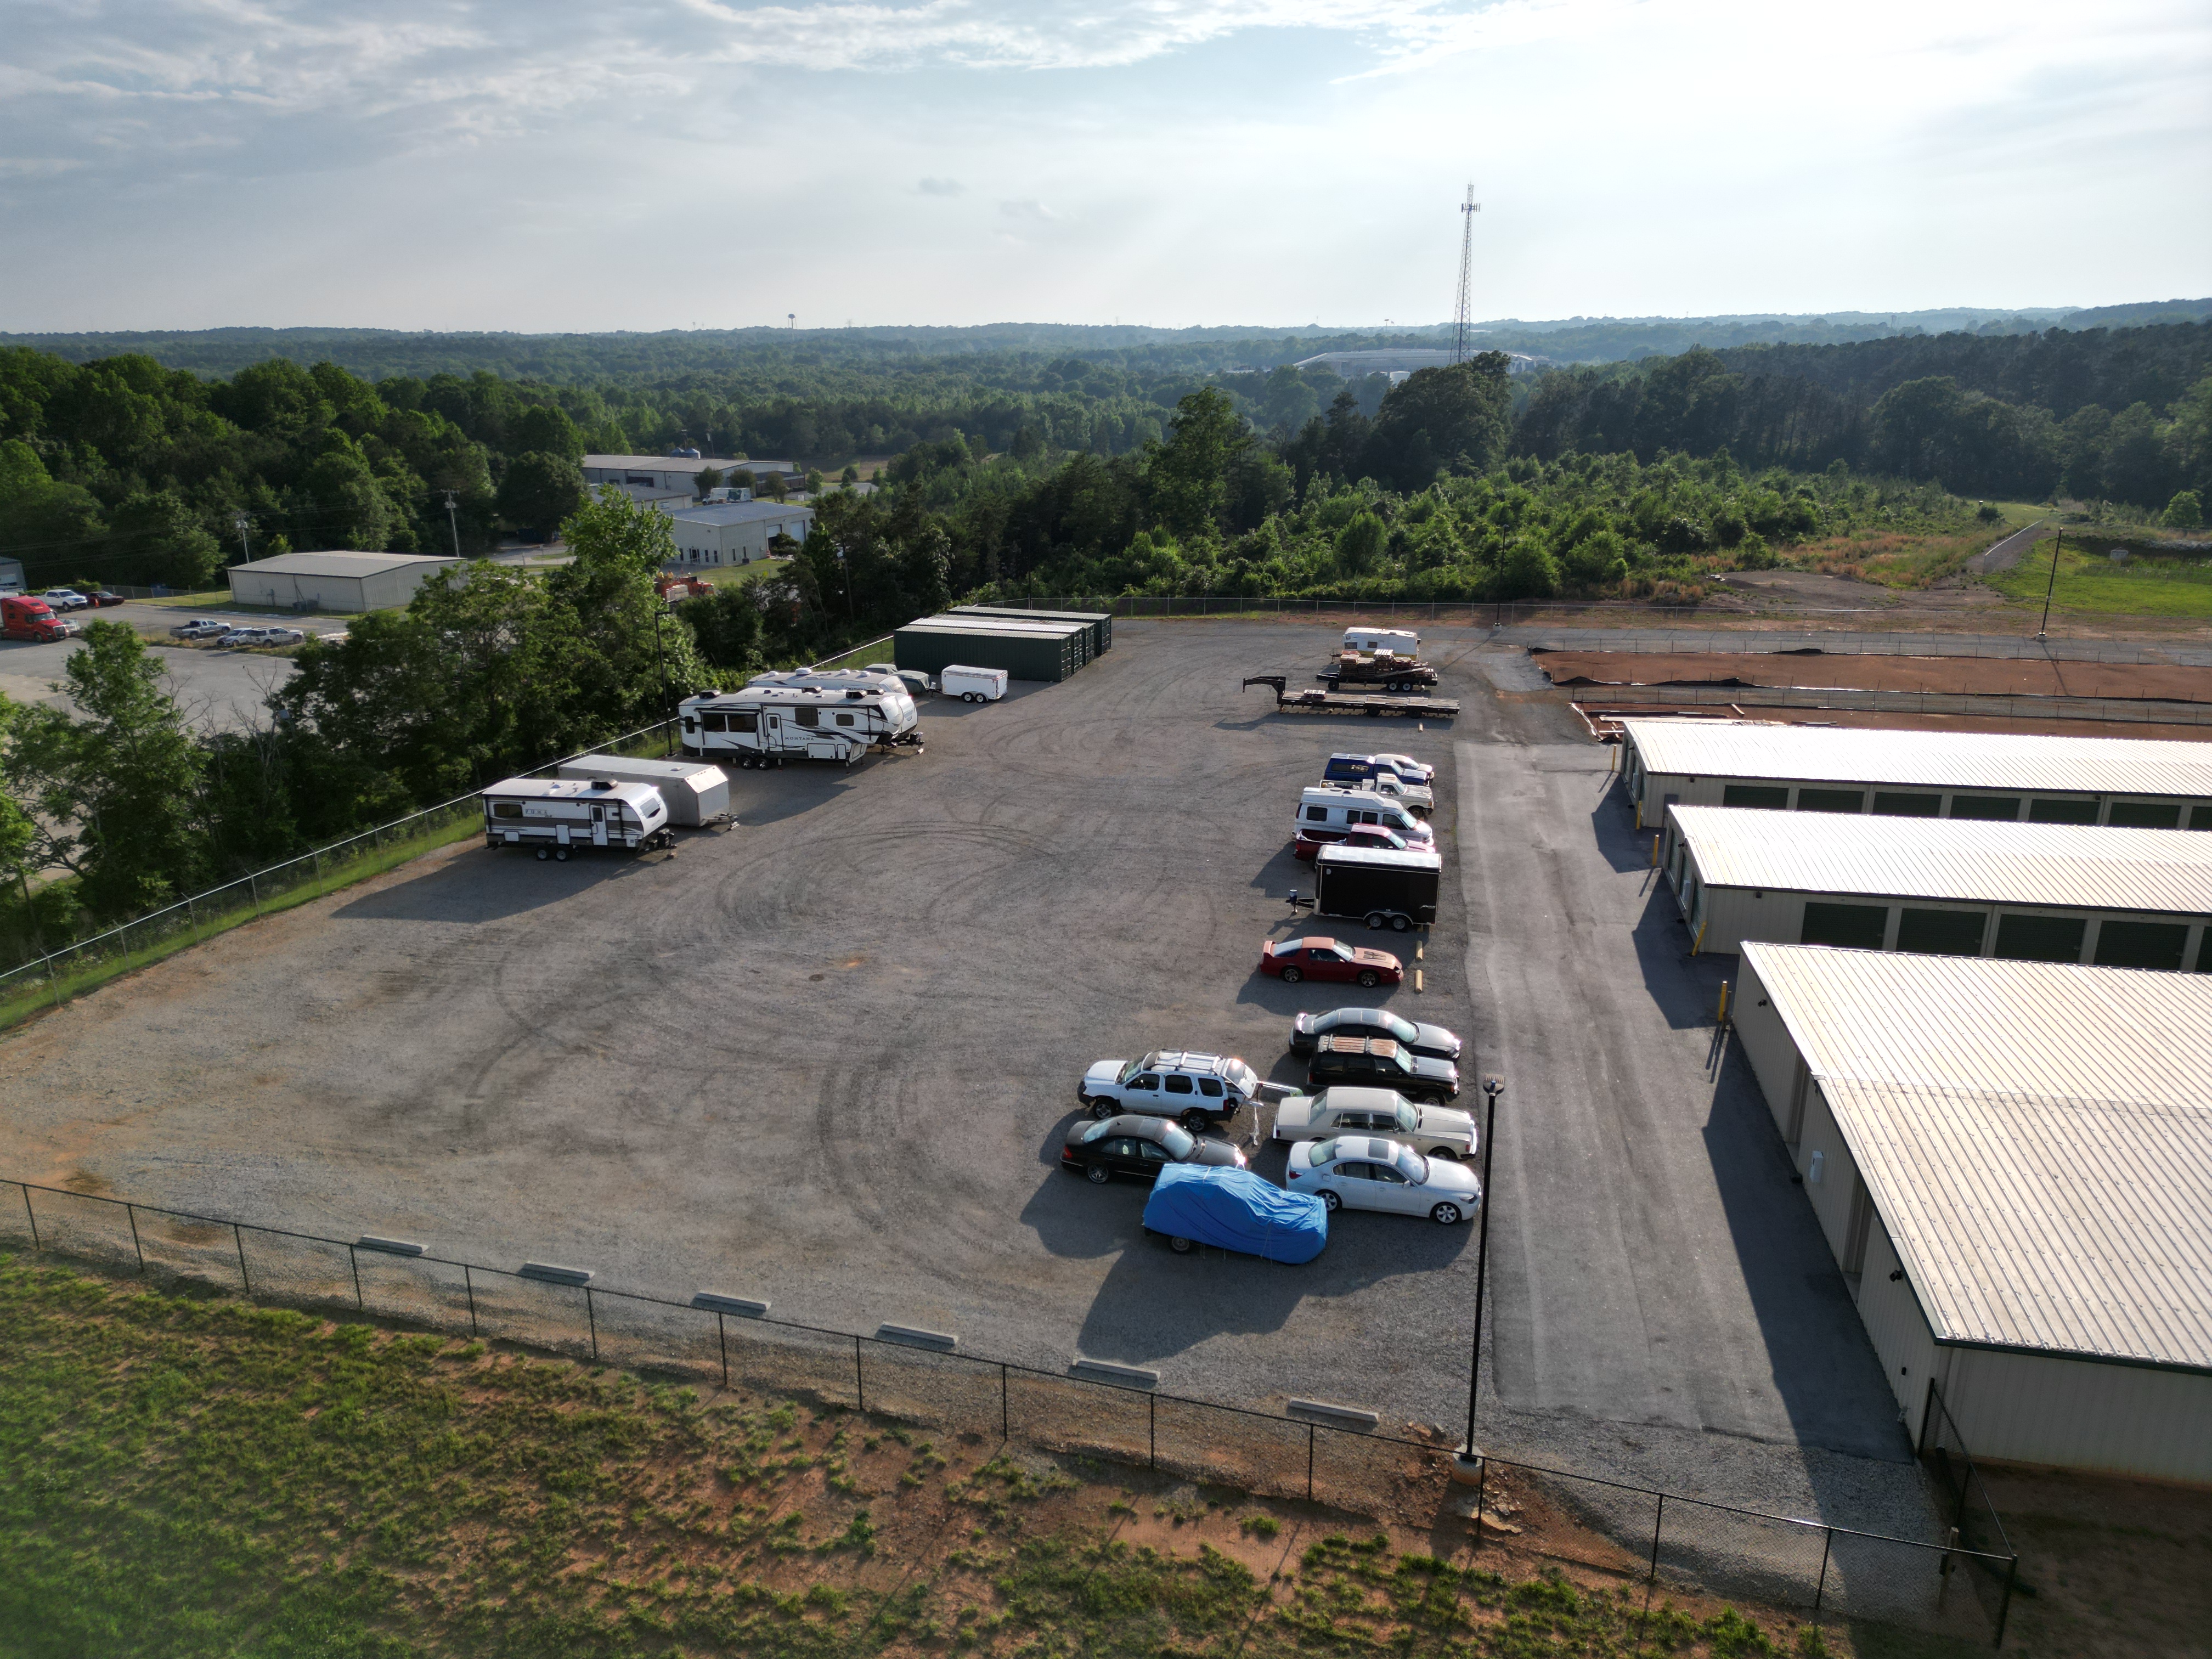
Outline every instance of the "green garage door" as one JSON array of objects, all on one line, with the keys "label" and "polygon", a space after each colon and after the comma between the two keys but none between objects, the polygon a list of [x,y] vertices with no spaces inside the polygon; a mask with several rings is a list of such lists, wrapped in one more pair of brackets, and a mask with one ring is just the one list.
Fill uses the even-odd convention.
[{"label": "green garage door", "polygon": [[1936,817],[1941,816],[1942,797],[1936,793],[1877,791],[1875,795],[1872,811],[1875,815]]},{"label": "green garage door", "polygon": [[1808,902],[1799,941],[1803,944],[1879,950],[1882,945],[1887,921],[1887,907]]},{"label": "green garage door", "polygon": [[2186,924],[2107,920],[2101,924],[2093,960],[2101,965],[2177,971],[2181,969],[2188,930]]},{"label": "green garage door", "polygon": [[1864,791],[1801,787],[1798,793],[1796,805],[1797,811],[1857,814],[1863,809]]},{"label": "green garage door", "polygon": [[2039,799],[2031,802],[2028,817],[2030,822],[2038,823],[2094,825],[2099,817],[2099,803],[2094,799]]},{"label": "green garage door", "polygon": [[1724,786],[1723,804],[1727,806],[1781,809],[1786,809],[1789,805],[1789,789],[1785,787],[1731,784]]},{"label": "green garage door", "polygon": [[2084,918],[2011,915],[2000,917],[1993,956],[2002,959],[2067,963],[2080,962],[2087,923]]},{"label": "green garage door", "polygon": [[2021,801],[2018,797],[1954,795],[1952,801],[1950,816],[1955,819],[1992,821],[2013,821],[2018,818]]},{"label": "green garage door", "polygon": [[1907,908],[1901,914],[1897,948],[1901,952],[1978,957],[1986,931],[1987,913],[1979,911],[1943,910]]},{"label": "green garage door", "polygon": [[2178,803],[2117,801],[2112,804],[2107,822],[2110,826],[2172,829],[2179,828],[2182,808]]}]

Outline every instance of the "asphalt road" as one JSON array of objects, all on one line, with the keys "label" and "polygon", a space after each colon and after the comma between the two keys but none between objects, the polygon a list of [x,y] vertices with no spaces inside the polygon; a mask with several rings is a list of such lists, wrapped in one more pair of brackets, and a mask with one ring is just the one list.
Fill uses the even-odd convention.
[{"label": "asphalt road", "polygon": [[[167,671],[170,692],[176,699],[188,725],[203,731],[238,730],[266,723],[265,698],[291,674],[289,659],[261,653],[156,646],[151,648]],[[68,659],[82,646],[79,640],[43,644],[0,640],[0,694],[18,703],[42,702],[70,707],[66,693],[53,689],[62,681]],[[118,609],[102,614],[116,618]]]},{"label": "asphalt road", "polygon": [[[1311,627],[1124,623],[1110,653],[1060,687],[1026,686],[1001,706],[924,705],[929,752],[830,769],[732,773],[738,830],[686,838],[677,857],[544,863],[472,844],[224,937],[9,1036],[0,1171],[337,1236],[398,1234],[479,1261],[576,1261],[615,1287],[755,1295],[807,1322],[867,1331],[884,1319],[959,1333],[965,1350],[1060,1369],[1079,1355],[1158,1367],[1173,1391],[1267,1407],[1305,1395],[1451,1426],[1464,1410],[1475,1230],[1375,1215],[1340,1215],[1323,1256],[1298,1270],[1221,1255],[1178,1259],[1139,1234],[1140,1189],[1073,1182],[1054,1166],[1085,1065],[1161,1046],[1228,1049],[1291,1081],[1282,1034],[1296,1009],[1377,998],[1467,1036],[1466,1076],[1507,1073],[1492,1238],[1494,1337],[1482,1436],[1498,1452],[1883,1530],[1921,1528],[1922,1498],[1871,1353],[1741,1067],[1711,1057],[1709,967],[1683,964],[1592,746],[1556,693],[1521,688],[1526,659],[1482,652],[1471,634],[1434,642],[1466,713],[1453,729],[1274,713],[1243,676],[1319,661],[1326,635]],[[1333,748],[1401,747],[1438,762],[1438,842],[1458,847],[1463,897],[1426,942],[1426,994],[1288,988],[1252,972],[1261,940],[1301,932],[1283,898],[1311,879],[1286,848],[1297,791]],[[1279,1179],[1281,1154],[1263,1145],[1255,1167]]]}]

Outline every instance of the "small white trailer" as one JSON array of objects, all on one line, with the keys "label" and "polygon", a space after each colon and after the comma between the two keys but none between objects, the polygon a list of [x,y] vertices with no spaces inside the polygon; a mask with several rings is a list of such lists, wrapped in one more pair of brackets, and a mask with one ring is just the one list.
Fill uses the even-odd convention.
[{"label": "small white trailer", "polygon": [[557,776],[569,780],[605,779],[615,781],[651,784],[660,792],[672,824],[692,829],[730,817],[729,780],[720,767],[696,761],[625,757],[595,753],[559,764]]},{"label": "small white trailer", "polygon": [[755,684],[736,691],[702,694],[680,702],[681,745],[685,755],[715,762],[734,755],[739,768],[779,766],[795,757],[849,764],[872,749],[889,753],[902,748],[922,752],[922,740],[913,699],[902,683],[887,686],[848,684],[840,688]]},{"label": "small white trailer", "polygon": [[666,805],[658,788],[648,783],[617,781],[603,777],[588,780],[510,778],[482,791],[489,848],[528,846],[540,860],[552,858],[565,861],[574,848],[593,847],[641,852],[672,842]]}]

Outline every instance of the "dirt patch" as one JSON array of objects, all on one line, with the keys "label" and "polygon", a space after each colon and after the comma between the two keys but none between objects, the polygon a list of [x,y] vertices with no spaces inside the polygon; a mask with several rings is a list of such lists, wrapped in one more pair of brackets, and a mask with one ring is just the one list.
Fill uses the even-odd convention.
[{"label": "dirt patch", "polygon": [[2192,666],[2082,662],[2040,658],[1982,658],[1874,654],[1684,653],[1656,653],[1553,651],[1532,653],[1555,684],[1643,685],[1709,684],[1768,688],[1917,691],[1968,695],[2150,699],[2212,703],[2212,671]]}]

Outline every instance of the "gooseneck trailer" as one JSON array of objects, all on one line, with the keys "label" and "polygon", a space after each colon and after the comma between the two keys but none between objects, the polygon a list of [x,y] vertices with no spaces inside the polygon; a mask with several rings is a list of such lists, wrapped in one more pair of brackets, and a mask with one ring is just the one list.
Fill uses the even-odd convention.
[{"label": "gooseneck trailer", "polygon": [[1286,675],[1261,675],[1244,678],[1243,687],[1263,686],[1274,690],[1279,711],[1367,714],[1370,716],[1404,714],[1428,718],[1451,719],[1461,711],[1457,701],[1433,697],[1348,693],[1313,690],[1289,692]]}]

